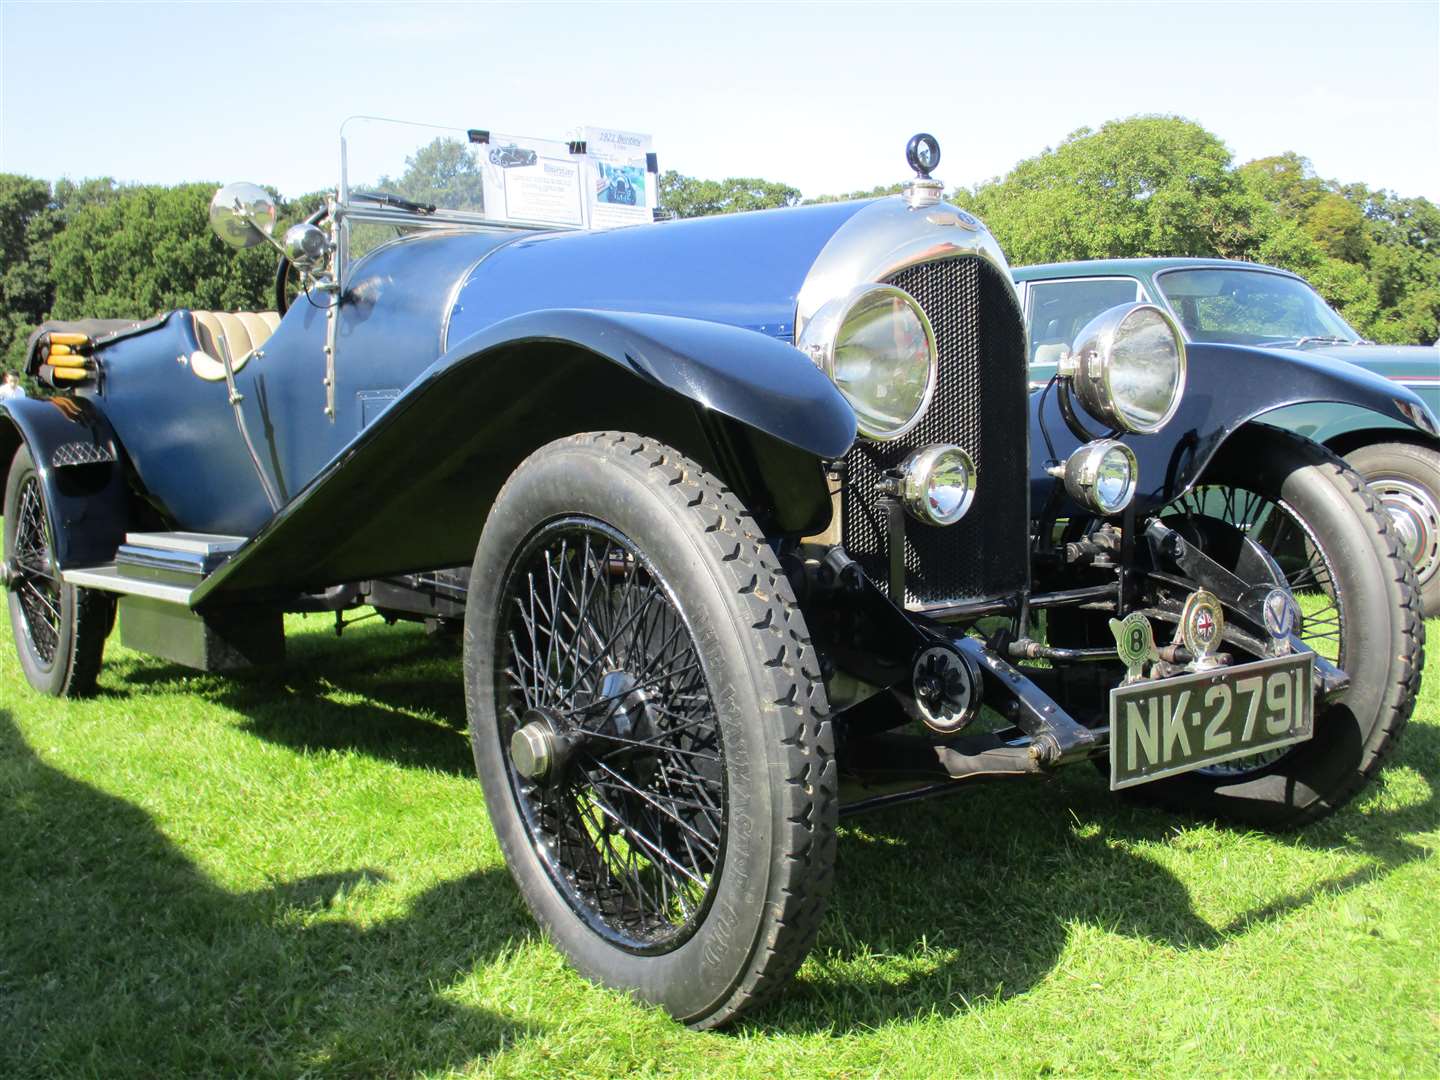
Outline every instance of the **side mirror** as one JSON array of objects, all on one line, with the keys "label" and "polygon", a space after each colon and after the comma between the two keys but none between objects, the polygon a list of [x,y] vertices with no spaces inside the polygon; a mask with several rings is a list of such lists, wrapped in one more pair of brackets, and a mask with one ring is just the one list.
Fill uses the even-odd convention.
[{"label": "side mirror", "polygon": [[277,207],[270,195],[260,186],[247,182],[234,182],[221,187],[212,199],[209,211],[209,220],[212,230],[228,246],[236,250],[242,250],[260,244],[273,241],[273,234],[277,221]]}]

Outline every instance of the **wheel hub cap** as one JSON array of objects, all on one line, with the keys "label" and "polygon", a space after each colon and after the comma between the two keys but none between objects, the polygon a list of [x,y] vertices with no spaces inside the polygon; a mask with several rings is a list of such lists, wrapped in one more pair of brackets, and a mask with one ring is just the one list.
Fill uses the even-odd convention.
[{"label": "wheel hub cap", "polygon": [[574,748],[574,740],[559,736],[552,717],[539,710],[530,710],[524,716],[522,725],[515,731],[510,740],[510,753],[513,766],[522,777],[536,783],[543,783],[559,775]]},{"label": "wheel hub cap", "polygon": [[1440,569],[1440,507],[1430,493],[1413,484],[1393,477],[1371,480],[1371,487],[1379,496],[1399,536],[1404,553],[1423,585]]},{"label": "wheel hub cap", "polygon": [[596,706],[608,720],[615,734],[628,738],[642,738],[648,726],[646,710],[647,700],[645,693],[637,688],[637,679],[627,671],[616,670],[608,673],[601,680]]}]

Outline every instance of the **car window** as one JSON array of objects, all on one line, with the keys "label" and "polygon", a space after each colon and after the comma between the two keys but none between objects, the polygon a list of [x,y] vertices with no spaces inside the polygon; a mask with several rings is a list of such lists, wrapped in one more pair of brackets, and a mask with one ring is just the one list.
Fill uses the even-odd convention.
[{"label": "car window", "polygon": [[1256,345],[1293,344],[1308,338],[1354,341],[1359,338],[1310,286],[1295,278],[1261,271],[1217,268],[1165,272],[1156,281],[1193,341]]},{"label": "car window", "polygon": [[1139,284],[1134,278],[1114,279],[1076,279],[1063,281],[1033,282],[1029,284],[1028,317],[1031,345],[1030,363],[1055,363],[1065,354],[1081,329],[1100,313],[1119,304],[1134,302],[1139,295]]}]

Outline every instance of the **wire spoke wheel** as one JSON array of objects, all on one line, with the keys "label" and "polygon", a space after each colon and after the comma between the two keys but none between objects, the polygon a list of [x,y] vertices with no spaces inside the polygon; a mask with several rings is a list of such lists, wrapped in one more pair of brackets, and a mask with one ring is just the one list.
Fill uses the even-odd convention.
[{"label": "wire spoke wheel", "polygon": [[801,964],[818,930],[833,877],[838,778],[828,703],[816,653],[787,575],[758,521],[720,479],[673,447],[634,433],[605,431],[560,438],[536,450],[512,473],[491,507],[472,562],[465,631],[466,700],[472,748],[495,836],[520,893],[550,940],[584,976],[662,1007],[687,1024],[715,1028],[767,1000]]},{"label": "wire spoke wheel", "polygon": [[3,539],[10,623],[19,663],[29,684],[40,693],[62,697],[81,697],[93,693],[115,611],[114,600],[107,594],[66,584],[61,579],[57,539],[51,528],[46,502],[47,490],[26,444],[17,450],[5,482],[3,514]]},{"label": "wire spoke wheel", "polygon": [[[1345,686],[1315,700],[1313,735],[1297,744],[1158,780],[1132,789],[1134,798],[1269,828],[1289,828],[1315,821],[1342,806],[1374,776],[1394,747],[1412,711],[1423,662],[1424,625],[1420,618],[1420,597],[1398,533],[1384,507],[1359,474],[1326,448],[1290,433],[1257,424],[1239,430],[1210,462],[1197,487],[1165,508],[1161,519],[1259,592],[1271,586],[1288,586],[1299,604],[1301,641],[1345,672]],[[1235,662],[1252,658],[1242,646]]]},{"label": "wire spoke wheel", "polygon": [[53,665],[61,642],[62,624],[61,584],[54,577],[51,540],[38,479],[32,475],[25,477],[20,487],[11,561],[16,573],[10,588],[20,608],[25,635],[37,659],[46,667]]},{"label": "wire spoke wheel", "polygon": [[720,725],[696,643],[664,579],[627,537],[597,520],[575,517],[546,525],[518,555],[503,595],[504,631],[497,643],[499,738],[513,756],[516,737],[532,739],[548,765],[543,775],[511,763],[511,784],[533,848],[573,908],[593,929],[622,948],[638,953],[668,952],[690,936],[712,898],[726,838],[724,748]]},{"label": "wire spoke wheel", "polygon": [[[1308,525],[1285,502],[1233,486],[1203,485],[1191,490],[1170,508],[1194,531],[1202,518],[1220,522],[1259,545],[1272,559],[1279,572],[1279,583],[1288,587],[1298,602],[1300,613],[1299,637],[1317,654],[1343,668],[1345,653],[1343,596],[1337,584],[1333,566]],[[1284,758],[1290,747],[1279,747],[1200,769],[1200,773],[1220,777],[1234,777],[1261,770]]]},{"label": "wire spoke wheel", "polygon": [[1184,519],[1194,527],[1199,518],[1218,520],[1258,544],[1274,561],[1285,584],[1295,596],[1301,611],[1300,638],[1318,654],[1343,668],[1345,657],[1344,597],[1337,583],[1334,564],[1309,525],[1292,508],[1280,500],[1232,486],[1204,485],[1193,489],[1170,507],[1170,512]]}]

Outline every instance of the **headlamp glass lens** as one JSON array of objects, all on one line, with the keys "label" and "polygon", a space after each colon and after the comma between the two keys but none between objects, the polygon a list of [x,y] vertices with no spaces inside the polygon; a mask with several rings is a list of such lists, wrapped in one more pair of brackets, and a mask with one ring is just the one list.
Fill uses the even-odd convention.
[{"label": "headlamp glass lens", "polygon": [[866,436],[884,438],[897,435],[911,423],[926,403],[931,377],[931,337],[913,307],[896,290],[878,289],[860,298],[846,317],[835,341],[833,378],[837,386],[855,408],[859,429]]},{"label": "headlamp glass lens", "polygon": [[1117,511],[1128,504],[1135,479],[1131,464],[1131,456],[1121,447],[1117,445],[1109,448],[1103,455],[1095,478],[1094,491],[1095,497],[1105,512],[1109,513]]},{"label": "headlamp glass lens", "polygon": [[959,519],[966,508],[972,485],[972,478],[968,460],[964,454],[956,450],[947,450],[939,456],[930,473],[926,486],[926,496],[929,516],[938,524],[950,524]]},{"label": "headlamp glass lens", "polygon": [[1154,309],[1141,307],[1127,316],[1115,332],[1108,382],[1114,406],[1135,430],[1152,430],[1164,420],[1180,390],[1183,372],[1178,343],[1170,324]]}]

